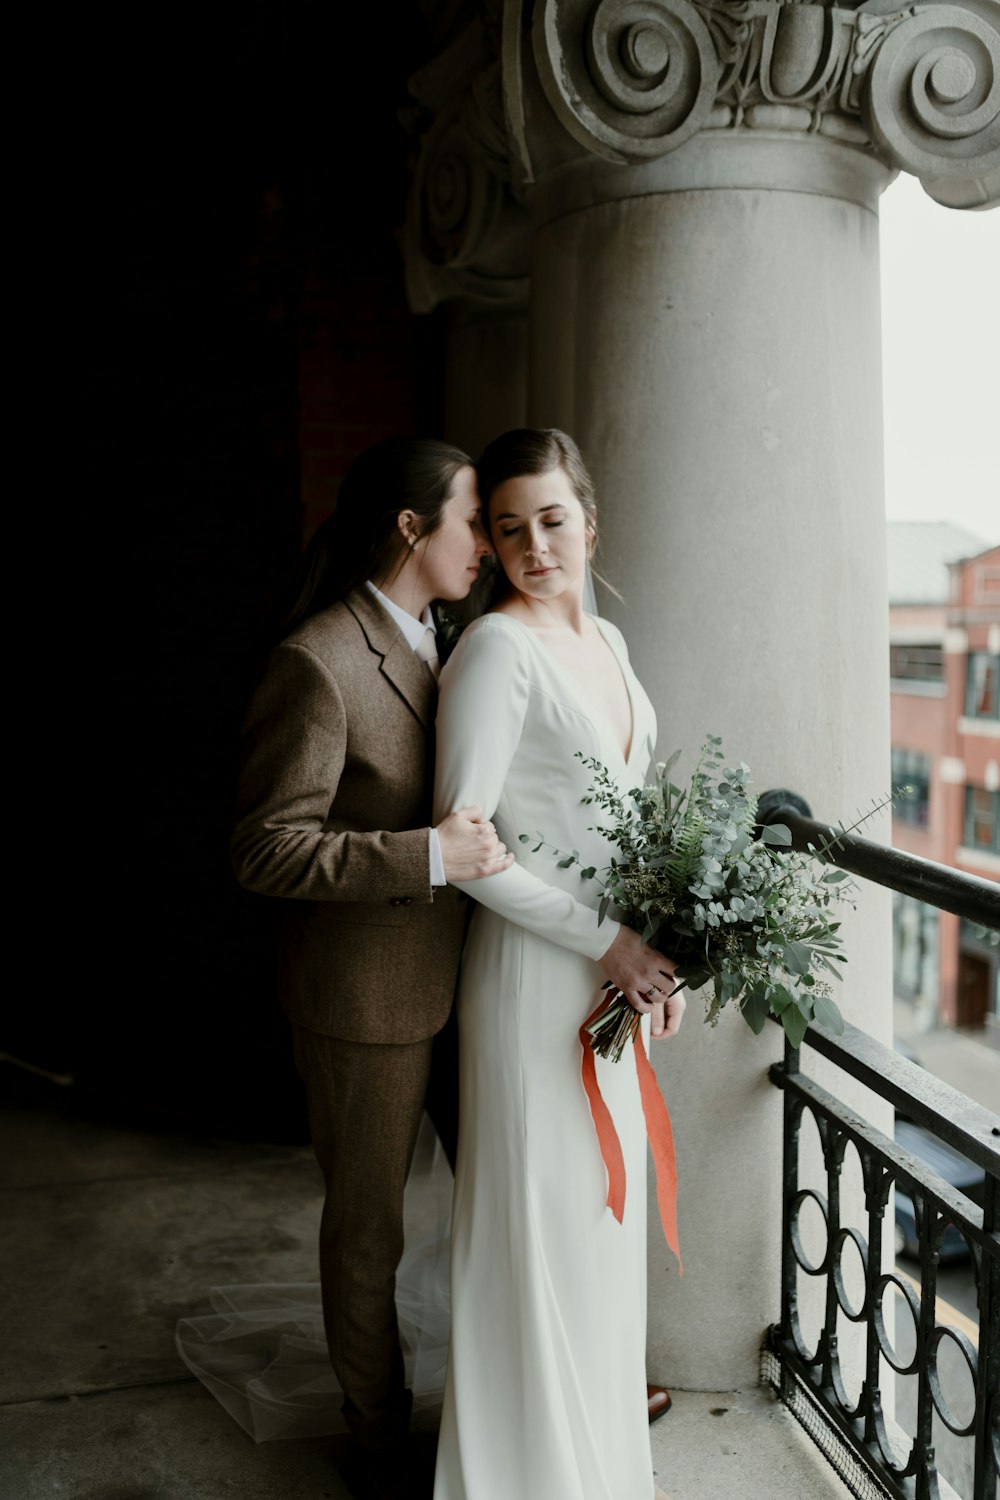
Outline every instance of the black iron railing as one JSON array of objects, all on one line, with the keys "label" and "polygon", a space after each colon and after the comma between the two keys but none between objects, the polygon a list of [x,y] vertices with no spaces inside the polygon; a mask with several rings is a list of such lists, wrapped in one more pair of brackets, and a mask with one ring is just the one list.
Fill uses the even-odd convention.
[{"label": "black iron railing", "polygon": [[[971,1486],[963,1500],[994,1500],[1000,1476],[1000,1118],[851,1025],[840,1037],[814,1024],[803,1042],[971,1163],[970,1180],[982,1169],[982,1189],[959,1190],[801,1071],[799,1053],[786,1044],[784,1061],[771,1069],[771,1080],[784,1091],[784,1134],[781,1322],[769,1329],[764,1358],[765,1376],[827,1454],[855,1494],[905,1500],[941,1500],[948,1491],[939,1472],[934,1441],[935,1415],[947,1432],[972,1443]],[[997,885],[845,834],[826,858],[866,878],[957,913],[985,927],[1000,931],[1000,896]],[[962,1329],[936,1320],[938,1266],[946,1236],[960,1235],[970,1254],[979,1314],[978,1347]],[[810,818],[804,803],[784,792],[761,798],[761,821],[787,823],[797,849],[829,843],[831,828]],[[895,1269],[882,1271],[895,1247],[895,1222],[887,1216],[894,1188],[911,1199],[919,1254],[919,1286]],[[917,1380],[913,1434],[903,1434],[885,1408],[886,1367]],[[852,1143],[860,1162],[867,1222],[863,1228],[847,1221],[840,1204],[845,1157]],[[806,1184],[800,1170],[800,1130],[807,1111],[817,1126],[825,1176],[825,1191]],[[952,1364],[965,1365],[974,1399],[959,1413],[949,1403],[940,1366],[946,1348]],[[815,1340],[806,1338],[800,1309],[799,1286],[812,1279],[819,1288],[822,1311]],[[842,1318],[859,1330],[850,1365],[864,1373],[850,1393],[837,1329]],[[826,1229],[823,1254],[809,1256],[802,1219],[820,1216]],[[896,1311],[912,1320],[912,1351],[905,1352],[886,1311],[896,1295]]]}]

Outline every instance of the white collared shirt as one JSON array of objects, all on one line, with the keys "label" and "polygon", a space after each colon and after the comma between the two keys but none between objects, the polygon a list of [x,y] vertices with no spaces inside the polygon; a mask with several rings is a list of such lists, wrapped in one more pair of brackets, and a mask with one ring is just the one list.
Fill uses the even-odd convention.
[{"label": "white collared shirt", "polygon": [[[419,621],[386,596],[369,579],[366,586],[390,616],[411,648],[415,650],[423,640],[427,629],[434,629],[433,617],[429,605]],[[429,863],[431,884],[435,887],[447,885],[437,828],[431,827],[429,831]]]}]

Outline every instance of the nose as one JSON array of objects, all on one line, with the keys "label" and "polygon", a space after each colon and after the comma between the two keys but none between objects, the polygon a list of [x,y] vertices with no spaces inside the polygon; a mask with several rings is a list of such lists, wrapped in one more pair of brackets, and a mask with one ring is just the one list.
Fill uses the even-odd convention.
[{"label": "nose", "polygon": [[488,532],[481,522],[476,527],[477,542],[476,549],[477,556],[481,557],[493,554],[494,548]]},{"label": "nose", "polygon": [[526,555],[531,558],[540,559],[544,556],[548,549],[547,541],[543,532],[539,530],[528,533]]}]

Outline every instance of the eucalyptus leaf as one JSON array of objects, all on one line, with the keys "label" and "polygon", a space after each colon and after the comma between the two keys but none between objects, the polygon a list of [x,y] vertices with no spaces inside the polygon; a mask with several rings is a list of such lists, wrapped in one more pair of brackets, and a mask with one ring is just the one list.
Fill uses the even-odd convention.
[{"label": "eucalyptus leaf", "polygon": [[832,1000],[825,996],[817,994],[814,998],[814,1014],[815,1020],[838,1036],[844,1033],[844,1022],[840,1010]]},{"label": "eucalyptus leaf", "polygon": [[664,765],[663,768],[661,779],[666,780],[683,752],[679,749],[673,752]]},{"label": "eucalyptus leaf", "polygon": [[801,1044],[808,1026],[808,1021],[795,1005],[788,1007],[782,1015],[782,1024],[786,1035],[792,1046],[798,1048]]},{"label": "eucalyptus leaf", "polygon": [[760,836],[762,842],[768,845],[779,846],[791,846],[792,840],[790,828],[783,824],[766,825],[761,831]]},{"label": "eucalyptus leaf", "polygon": [[785,964],[790,973],[802,975],[808,973],[812,957],[812,952],[806,944],[801,942],[792,941],[785,944],[784,955]]},{"label": "eucalyptus leaf", "polygon": [[762,1032],[768,1016],[768,1002],[762,989],[753,988],[748,993],[741,1006],[741,1012],[746,1022],[754,1034],[758,1035]]}]

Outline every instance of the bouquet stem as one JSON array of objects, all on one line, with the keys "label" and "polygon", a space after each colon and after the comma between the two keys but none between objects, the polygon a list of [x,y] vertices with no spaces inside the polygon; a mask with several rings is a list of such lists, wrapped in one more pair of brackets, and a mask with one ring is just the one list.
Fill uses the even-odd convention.
[{"label": "bouquet stem", "polygon": [[620,1061],[626,1046],[631,1044],[638,1033],[642,1017],[631,1005],[620,991],[615,990],[606,1009],[586,1028],[591,1038],[592,1049],[598,1055],[615,1062]]}]

